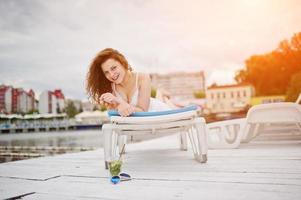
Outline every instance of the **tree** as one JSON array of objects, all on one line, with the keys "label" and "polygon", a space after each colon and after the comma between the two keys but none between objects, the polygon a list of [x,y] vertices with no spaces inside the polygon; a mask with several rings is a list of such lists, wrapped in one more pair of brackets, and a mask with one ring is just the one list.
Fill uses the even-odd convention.
[{"label": "tree", "polygon": [[101,106],[100,107],[100,111],[102,111],[102,112],[107,110],[107,108],[103,105]]},{"label": "tree", "polygon": [[301,70],[300,72],[294,75],[293,76],[290,81],[289,88],[288,86],[286,100],[287,101],[295,102],[301,92]]},{"label": "tree", "polygon": [[199,90],[201,91],[194,92],[194,97],[198,99],[205,98],[206,98],[205,92],[203,90]]},{"label": "tree", "polygon": [[36,109],[32,109],[26,113],[29,114],[33,114],[37,113],[38,115],[39,111]]},{"label": "tree", "polygon": [[65,107],[67,115],[69,118],[74,118],[74,117],[78,112],[73,102],[71,101],[70,100],[67,104],[66,109]]},{"label": "tree", "polygon": [[209,87],[214,87],[218,86],[216,82],[214,82],[208,87],[211,88]]},{"label": "tree", "polygon": [[[99,110],[99,106],[97,105],[93,105],[93,111],[95,111]],[[101,108],[105,106],[102,106],[101,106],[100,109],[103,109]],[[107,107],[105,107],[105,108],[106,108]]]},{"label": "tree", "polygon": [[79,113],[83,112],[83,108],[82,103],[80,104]]},{"label": "tree", "polygon": [[154,98],[156,97],[156,88],[152,87],[151,88],[151,97]]},{"label": "tree", "polygon": [[245,61],[245,68],[241,70],[236,73],[235,80],[239,83],[247,83],[252,84],[255,88],[257,95],[278,95],[285,94],[287,90],[290,81],[293,75],[301,71],[301,33],[296,33],[290,41],[285,40],[280,43],[277,49],[271,52],[261,55],[254,55],[249,58]]}]

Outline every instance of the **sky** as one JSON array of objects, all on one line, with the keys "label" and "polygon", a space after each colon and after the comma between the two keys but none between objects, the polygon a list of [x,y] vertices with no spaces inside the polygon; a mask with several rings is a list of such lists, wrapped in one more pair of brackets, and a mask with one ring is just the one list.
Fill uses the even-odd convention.
[{"label": "sky", "polygon": [[86,100],[87,96],[85,89],[85,80],[89,65],[94,56],[101,50],[108,47],[115,48],[124,54],[135,71],[151,73],[166,73],[182,71],[205,71],[207,86],[213,83],[222,84],[229,84],[234,83],[234,75],[236,71],[244,67],[244,61],[253,55],[267,53],[277,48],[280,41],[291,38],[293,34],[301,31],[301,0],[214,0],[210,1],[200,0],[116,0],[109,1],[103,0],[0,0],[0,83],[24,88],[26,90],[33,89],[38,96],[43,90],[52,90],[60,88],[67,98]]}]

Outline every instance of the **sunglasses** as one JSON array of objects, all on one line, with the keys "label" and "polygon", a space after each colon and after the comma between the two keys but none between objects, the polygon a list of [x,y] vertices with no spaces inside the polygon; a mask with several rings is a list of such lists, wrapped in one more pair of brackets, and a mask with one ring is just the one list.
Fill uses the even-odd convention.
[{"label": "sunglasses", "polygon": [[131,180],[131,176],[128,174],[124,173],[120,173],[119,176],[113,176],[111,177],[111,181],[113,184],[117,184],[122,181],[127,181]]}]

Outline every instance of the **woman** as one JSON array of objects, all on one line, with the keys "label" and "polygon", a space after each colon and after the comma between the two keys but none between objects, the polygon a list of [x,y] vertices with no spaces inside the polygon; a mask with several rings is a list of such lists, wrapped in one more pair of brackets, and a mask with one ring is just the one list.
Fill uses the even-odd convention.
[{"label": "woman", "polygon": [[150,97],[151,91],[151,86],[149,74],[140,74],[133,72],[126,59],[123,55],[116,50],[109,48],[107,48],[98,53],[91,63],[89,71],[87,75],[87,91],[94,101],[111,109],[116,109],[121,116],[130,116],[133,112],[146,111],[152,111],[167,110],[171,108],[160,101]]}]

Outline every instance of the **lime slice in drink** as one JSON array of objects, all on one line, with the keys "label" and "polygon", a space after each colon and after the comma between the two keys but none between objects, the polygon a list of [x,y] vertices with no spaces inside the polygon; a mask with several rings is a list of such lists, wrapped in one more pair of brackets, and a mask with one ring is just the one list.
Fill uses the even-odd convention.
[{"label": "lime slice in drink", "polygon": [[109,162],[109,169],[112,176],[118,176],[121,170],[122,162],[123,161],[117,160]]}]

